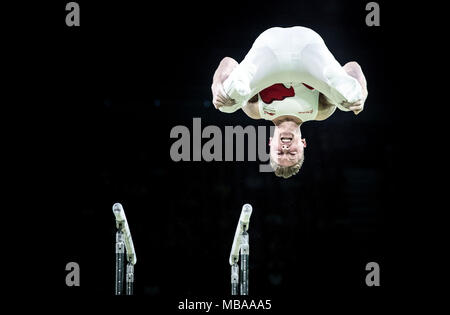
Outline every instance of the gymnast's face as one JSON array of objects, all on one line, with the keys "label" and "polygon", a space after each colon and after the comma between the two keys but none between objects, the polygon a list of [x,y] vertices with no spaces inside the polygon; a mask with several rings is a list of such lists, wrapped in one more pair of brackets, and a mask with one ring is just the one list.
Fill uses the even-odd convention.
[{"label": "gymnast's face", "polygon": [[306,143],[305,139],[302,139],[300,129],[298,125],[294,123],[290,122],[284,122],[275,127],[273,138],[272,136],[269,141],[270,151],[271,158],[278,164],[284,167],[292,166],[297,163],[304,153],[304,148],[306,147]]}]

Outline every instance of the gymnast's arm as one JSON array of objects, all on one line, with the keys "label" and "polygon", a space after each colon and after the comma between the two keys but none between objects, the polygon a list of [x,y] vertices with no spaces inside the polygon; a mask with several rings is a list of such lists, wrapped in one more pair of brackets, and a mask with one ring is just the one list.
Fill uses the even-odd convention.
[{"label": "gymnast's arm", "polygon": [[256,120],[261,119],[258,106],[258,94],[256,94],[241,108],[248,117]]},{"label": "gymnast's arm", "polygon": [[223,83],[228,77],[236,66],[238,65],[237,61],[229,57],[224,57],[220,63],[213,76],[213,81],[211,87],[213,99],[213,103],[216,109],[218,109],[223,106],[231,106],[235,104],[234,100],[228,97],[228,96],[225,92],[223,87]]},{"label": "gymnast's arm", "polygon": [[[355,113],[355,115],[359,114],[364,108],[364,103],[368,95],[367,87],[367,83],[364,75],[361,68],[357,62],[352,61],[344,65],[343,68],[348,74],[356,79],[360,84],[362,88],[362,93],[363,99],[358,101],[354,103],[346,103],[344,104],[347,108]],[[332,115],[336,109],[337,106],[327,97],[320,92],[319,99],[318,113],[315,120],[321,121],[326,119]]]},{"label": "gymnast's arm", "polygon": [[[367,98],[368,94],[367,87],[367,83],[365,77],[359,64],[354,61],[352,61],[345,64],[342,68],[347,75],[353,78],[358,82],[361,87],[361,99],[356,100],[355,102],[351,102],[345,101],[339,104],[341,107],[340,109],[344,108],[348,111],[353,111],[355,115],[359,114],[364,108],[364,103]],[[333,114],[336,108],[337,104],[330,99],[327,95],[321,92],[319,98],[319,112],[316,120],[324,120]]]},{"label": "gymnast's arm", "polygon": [[363,72],[359,64],[356,61],[352,61],[345,64],[343,68],[347,73],[349,75],[354,78],[358,81],[362,88],[362,99],[356,102],[352,103],[347,103],[343,105],[355,113],[355,115],[359,114],[364,108],[364,103],[367,98],[368,94],[367,86],[367,82]]},{"label": "gymnast's arm", "polygon": [[315,119],[317,121],[322,121],[326,119],[332,115],[335,111],[337,107],[337,106],[330,101],[324,94],[320,93],[319,95],[318,112],[318,113]]}]

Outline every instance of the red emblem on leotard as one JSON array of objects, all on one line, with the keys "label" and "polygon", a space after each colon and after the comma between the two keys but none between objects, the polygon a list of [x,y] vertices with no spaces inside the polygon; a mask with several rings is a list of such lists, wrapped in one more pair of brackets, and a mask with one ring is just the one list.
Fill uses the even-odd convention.
[{"label": "red emblem on leotard", "polygon": [[304,86],[311,90],[314,90],[314,88],[304,83],[302,83]]},{"label": "red emblem on leotard", "polygon": [[280,101],[288,97],[292,97],[295,96],[294,87],[286,88],[283,84],[279,83],[280,84],[275,84],[259,92],[260,96],[264,103],[269,104],[271,104],[274,100],[278,100]]},{"label": "red emblem on leotard", "polygon": [[[295,92],[293,87],[287,88],[283,85],[283,84],[279,83],[271,86],[259,92],[259,94],[264,103],[269,104],[270,104],[275,100],[281,101],[288,97],[292,97],[295,96]],[[304,86],[311,90],[315,89],[314,88],[304,83],[302,83]]]}]

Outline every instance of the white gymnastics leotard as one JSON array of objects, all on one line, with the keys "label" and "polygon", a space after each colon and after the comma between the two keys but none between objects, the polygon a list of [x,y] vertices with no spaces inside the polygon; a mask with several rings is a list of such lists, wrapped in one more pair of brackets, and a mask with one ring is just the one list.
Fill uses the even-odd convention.
[{"label": "white gymnastics leotard", "polygon": [[[345,102],[355,102],[362,99],[362,88],[358,81],[347,73],[337,61],[328,49],[319,34],[306,27],[295,26],[287,28],[275,27],[267,30],[260,34],[243,60],[223,83],[224,89],[228,96],[236,101],[236,105],[219,107],[221,111],[229,113],[233,112],[245,105],[252,97],[267,88],[277,84],[283,84],[286,88],[291,87],[295,89],[295,96],[273,101],[272,105],[265,104],[260,95],[258,107],[262,118],[267,119],[274,119],[274,115],[264,113],[263,106],[270,107],[285,115],[291,114],[299,117],[304,121],[313,119],[317,113],[318,94],[322,93],[341,110],[350,111],[341,105]],[[309,114],[306,118],[298,113]],[[280,111],[280,106],[285,107]]]}]

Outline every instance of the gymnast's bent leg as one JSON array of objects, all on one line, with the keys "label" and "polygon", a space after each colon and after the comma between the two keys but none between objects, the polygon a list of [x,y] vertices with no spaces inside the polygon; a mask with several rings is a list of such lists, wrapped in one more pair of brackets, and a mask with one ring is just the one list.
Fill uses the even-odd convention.
[{"label": "gymnast's bent leg", "polygon": [[263,32],[255,41],[252,47],[244,59],[233,71],[224,83],[224,89],[228,96],[237,102],[234,106],[221,108],[222,111],[233,112],[244,105],[250,98],[264,88],[277,83],[302,82],[312,86],[327,97],[342,110],[349,111],[343,105],[347,103],[352,103],[362,99],[362,88],[358,81],[347,73],[330,52],[321,37],[315,32],[305,27],[280,28],[276,27]]}]

